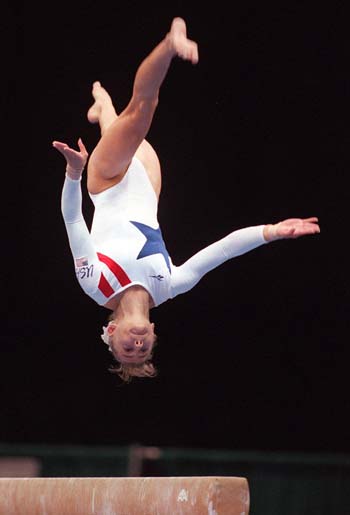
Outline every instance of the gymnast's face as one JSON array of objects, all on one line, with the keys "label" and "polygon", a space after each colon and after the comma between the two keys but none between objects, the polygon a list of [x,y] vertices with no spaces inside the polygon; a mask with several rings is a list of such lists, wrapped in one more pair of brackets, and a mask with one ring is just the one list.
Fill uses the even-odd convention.
[{"label": "gymnast's face", "polygon": [[154,324],[147,321],[142,321],[142,323],[124,319],[115,323],[111,322],[108,326],[108,332],[110,339],[110,345],[113,353],[117,360],[121,363],[128,365],[143,363],[150,358],[156,337],[154,333]]}]

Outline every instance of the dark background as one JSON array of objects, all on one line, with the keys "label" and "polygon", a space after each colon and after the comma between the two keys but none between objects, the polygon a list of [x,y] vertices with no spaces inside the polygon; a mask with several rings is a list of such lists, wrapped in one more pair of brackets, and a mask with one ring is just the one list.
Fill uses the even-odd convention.
[{"label": "dark background", "polygon": [[[297,2],[266,6],[259,1],[233,5],[217,2],[208,7],[188,3],[80,2],[3,5],[1,29],[2,60],[1,223],[2,252],[1,277],[0,441],[9,443],[130,444],[261,450],[349,452],[349,363],[348,190],[350,126],[349,16],[342,3],[313,4]],[[160,102],[148,138],[159,154],[163,169],[163,185],[158,214],[166,244],[175,264],[179,264],[205,246],[238,228],[295,217],[319,216],[321,235],[263,246],[210,272],[193,290],[151,311],[159,339],[154,361],[160,373],[157,378],[124,385],[107,370],[112,361],[99,335],[110,311],[98,306],[79,289],[60,210],[60,198],[64,177],[64,159],[50,145],[55,138],[74,146],[81,135],[90,153],[98,139],[98,129],[87,122],[86,113],[91,103],[91,83],[99,79],[109,90],[119,110],[128,103],[137,66],[166,33],[174,16],[186,18],[189,36],[199,43],[200,61],[196,67],[176,59],[161,89]],[[85,220],[91,222],[92,208],[83,183]]]}]

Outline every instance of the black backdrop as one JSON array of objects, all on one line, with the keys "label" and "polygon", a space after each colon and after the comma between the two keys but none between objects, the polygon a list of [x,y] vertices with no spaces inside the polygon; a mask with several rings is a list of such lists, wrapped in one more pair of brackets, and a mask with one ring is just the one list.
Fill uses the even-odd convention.
[{"label": "black backdrop", "polygon": [[[1,205],[2,210],[1,307],[0,442],[13,442],[126,445],[135,442],[152,445],[241,449],[349,452],[348,391],[349,334],[348,221],[349,128],[350,96],[348,14],[341,3],[330,2],[324,6],[298,3],[267,7],[259,2],[245,2],[228,12],[226,3],[196,7],[188,2],[115,4],[83,1],[3,6],[2,20],[2,98]],[[136,67],[169,28],[173,15],[186,18],[189,36],[199,42],[200,62],[195,66],[175,60],[161,90],[160,104],[148,137],[160,156],[163,169],[163,187],[158,216],[171,258],[177,265],[208,244],[237,228],[294,217],[319,216],[321,235],[264,246],[225,264],[206,276],[192,291],[166,303],[152,312],[159,339],[154,361],[160,372],[156,379],[136,381],[126,387],[107,371],[111,358],[99,337],[108,312],[84,295],[76,281],[60,209],[65,160],[50,145],[55,138],[74,145],[80,135],[91,153],[99,132],[85,120],[94,79],[103,81],[119,109],[127,104]],[[89,224],[93,213],[84,189],[84,211]]]}]

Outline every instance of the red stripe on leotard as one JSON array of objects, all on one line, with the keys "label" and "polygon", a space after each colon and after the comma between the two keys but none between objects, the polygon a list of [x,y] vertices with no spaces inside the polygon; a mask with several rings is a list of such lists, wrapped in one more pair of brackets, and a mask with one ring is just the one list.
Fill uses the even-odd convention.
[{"label": "red stripe on leotard", "polygon": [[105,297],[110,297],[114,292],[113,288],[111,286],[107,280],[104,276],[102,272],[101,273],[101,274],[98,287]]},{"label": "red stripe on leotard", "polygon": [[121,285],[122,286],[126,286],[126,285],[131,283],[131,281],[124,270],[117,263],[107,256],[100,253],[96,253],[100,261],[106,264],[111,271],[115,276]]}]

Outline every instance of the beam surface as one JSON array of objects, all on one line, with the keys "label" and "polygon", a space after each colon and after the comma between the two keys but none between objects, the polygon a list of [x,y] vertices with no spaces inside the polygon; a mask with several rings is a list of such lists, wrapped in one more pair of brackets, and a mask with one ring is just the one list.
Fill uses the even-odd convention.
[{"label": "beam surface", "polygon": [[249,515],[249,506],[250,500],[248,483],[246,478],[222,476],[196,477],[139,477],[115,478],[111,477],[81,478],[0,478],[0,514],[14,515],[155,515]]}]

